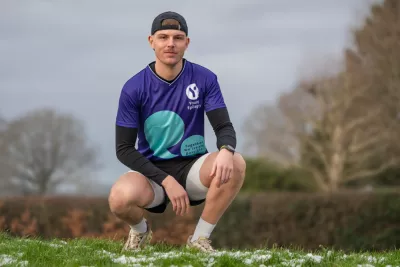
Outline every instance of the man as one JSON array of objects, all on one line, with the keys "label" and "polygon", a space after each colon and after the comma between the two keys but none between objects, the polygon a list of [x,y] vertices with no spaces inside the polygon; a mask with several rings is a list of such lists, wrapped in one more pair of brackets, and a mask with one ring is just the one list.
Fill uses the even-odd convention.
[{"label": "man", "polygon": [[[131,229],[127,240],[124,246],[124,250],[135,250],[143,248],[152,239],[152,232],[144,216],[144,210],[156,213],[163,213],[170,201],[176,215],[184,215],[189,211],[189,207],[205,202],[204,209],[194,232],[187,240],[187,247],[196,248],[202,251],[213,251],[209,238],[218,221],[238,193],[243,183],[245,174],[245,161],[239,153],[235,152],[236,136],[215,74],[204,67],[190,62],[184,58],[184,53],[189,44],[188,29],[185,19],[175,12],[166,12],[159,15],[154,19],[148,41],[156,56],[155,60],[127,81],[122,88],[116,120],[116,157],[131,170],[118,179],[111,189],[109,197],[110,209],[116,216],[129,224]],[[216,134],[218,151],[213,153],[207,151],[204,139],[204,114],[205,112]],[[134,148],[138,137],[138,149]]]}]

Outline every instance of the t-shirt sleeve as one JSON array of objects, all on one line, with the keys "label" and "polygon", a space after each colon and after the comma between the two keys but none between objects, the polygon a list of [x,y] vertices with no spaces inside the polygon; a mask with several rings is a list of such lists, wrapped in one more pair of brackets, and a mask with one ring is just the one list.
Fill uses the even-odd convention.
[{"label": "t-shirt sleeve", "polygon": [[139,111],[140,107],[139,100],[137,96],[137,92],[136,90],[131,93],[133,94],[128,94],[123,88],[120,95],[119,102],[116,119],[116,125],[126,127],[134,128],[138,128],[139,126]]},{"label": "t-shirt sleeve", "polygon": [[218,108],[222,108],[226,107],[219,83],[216,75],[213,75],[206,85],[205,100],[205,112],[207,112]]}]

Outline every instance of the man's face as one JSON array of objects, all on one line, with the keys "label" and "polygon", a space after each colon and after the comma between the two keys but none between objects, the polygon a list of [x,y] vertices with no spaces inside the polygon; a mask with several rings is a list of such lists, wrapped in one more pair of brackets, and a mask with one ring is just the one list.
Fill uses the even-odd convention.
[{"label": "man's face", "polygon": [[157,58],[163,63],[167,65],[174,65],[178,63],[182,59],[187,48],[189,44],[190,40],[183,31],[176,30],[160,30],[153,35],[149,37],[149,42],[151,46],[154,50]]}]

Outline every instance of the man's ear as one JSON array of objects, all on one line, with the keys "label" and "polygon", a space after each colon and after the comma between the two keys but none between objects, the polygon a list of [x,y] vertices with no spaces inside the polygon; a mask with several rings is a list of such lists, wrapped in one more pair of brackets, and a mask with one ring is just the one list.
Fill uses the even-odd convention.
[{"label": "man's ear", "polygon": [[190,39],[191,38],[187,37],[187,43],[186,45],[187,49],[190,43]]},{"label": "man's ear", "polygon": [[149,44],[153,50],[155,50],[153,46],[153,36],[149,35],[151,36],[148,36],[148,40]]}]

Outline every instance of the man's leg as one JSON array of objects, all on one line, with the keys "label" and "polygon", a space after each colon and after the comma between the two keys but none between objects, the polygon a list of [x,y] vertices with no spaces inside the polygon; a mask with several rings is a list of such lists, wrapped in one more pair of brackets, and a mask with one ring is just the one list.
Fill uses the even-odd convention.
[{"label": "man's leg", "polygon": [[131,228],[128,239],[123,249],[137,249],[145,245],[151,240],[152,233],[151,232],[144,217],[144,208],[151,208],[161,204],[164,199],[164,193],[162,188],[139,173],[130,171],[121,176],[112,187],[109,196],[109,204],[111,211],[115,216],[129,224]]},{"label": "man's leg", "polygon": [[[206,198],[205,202],[205,206],[200,219],[193,235],[188,241],[195,241],[200,237],[208,239],[217,223],[223,214],[229,206],[239,191],[243,184],[246,166],[244,159],[239,153],[235,153],[234,158],[234,168],[232,177],[226,184],[222,184],[218,189],[216,185],[217,181],[210,177],[212,167],[218,152],[214,152],[204,158],[200,158],[199,161],[194,164],[188,176],[187,188],[190,199],[197,200]],[[196,246],[203,250],[209,248],[210,248],[207,241],[202,244],[196,244]],[[197,166],[201,163],[201,167]]]},{"label": "man's leg", "polygon": [[246,164],[243,158],[239,153],[235,153],[233,158],[234,162],[233,173],[231,179],[226,183],[217,188],[217,181],[210,176],[211,171],[213,164],[218,152],[209,155],[205,160],[200,170],[200,180],[205,186],[209,188],[206,198],[205,205],[201,218],[211,224],[216,224],[234,199],[241,188],[243,184],[245,176]]}]

